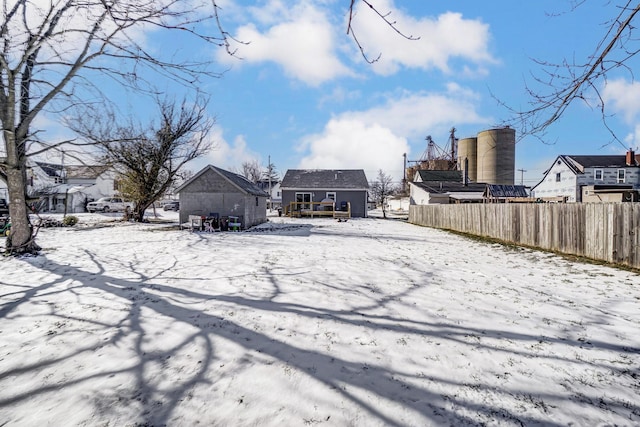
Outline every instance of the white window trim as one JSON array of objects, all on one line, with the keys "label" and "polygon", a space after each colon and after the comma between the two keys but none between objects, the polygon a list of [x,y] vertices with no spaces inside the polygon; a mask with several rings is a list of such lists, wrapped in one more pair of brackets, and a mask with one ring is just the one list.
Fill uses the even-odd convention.
[{"label": "white window trim", "polygon": [[[595,169],[594,172],[594,180],[596,180],[600,181],[604,179],[604,173],[602,169]],[[600,176],[598,178],[598,172]]]},{"label": "white window trim", "polygon": [[[626,178],[626,170],[624,169],[618,169],[617,172],[617,183],[624,183]],[[621,174],[622,176],[622,177],[620,176]],[[622,171],[622,175],[621,173]]]}]

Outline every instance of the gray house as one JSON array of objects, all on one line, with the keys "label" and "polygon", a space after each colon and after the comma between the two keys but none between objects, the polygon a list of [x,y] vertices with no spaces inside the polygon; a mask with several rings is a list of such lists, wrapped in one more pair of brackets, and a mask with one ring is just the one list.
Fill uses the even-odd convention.
[{"label": "gray house", "polygon": [[322,204],[331,202],[336,211],[347,209],[348,205],[352,217],[367,217],[368,190],[369,186],[365,173],[361,170],[288,170],[283,179],[280,186],[282,197],[282,205],[286,213],[289,209],[300,210],[308,210],[323,209]]},{"label": "gray house", "polygon": [[180,206],[179,213],[180,224],[188,221],[190,215],[215,216],[221,218],[231,216],[239,217],[243,229],[266,222],[266,206],[268,194],[242,176],[211,165],[208,165],[175,190],[179,195]]}]

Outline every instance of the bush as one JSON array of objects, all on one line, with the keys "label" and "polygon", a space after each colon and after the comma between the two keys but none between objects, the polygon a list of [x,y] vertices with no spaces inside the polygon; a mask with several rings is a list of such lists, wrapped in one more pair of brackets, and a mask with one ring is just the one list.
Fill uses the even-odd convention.
[{"label": "bush", "polygon": [[64,226],[73,226],[78,223],[78,217],[71,215],[64,217],[62,222]]}]

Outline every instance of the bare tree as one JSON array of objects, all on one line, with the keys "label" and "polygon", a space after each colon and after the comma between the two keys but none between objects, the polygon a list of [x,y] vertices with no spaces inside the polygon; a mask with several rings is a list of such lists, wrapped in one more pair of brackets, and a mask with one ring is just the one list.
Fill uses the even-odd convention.
[{"label": "bare tree", "polygon": [[396,186],[393,185],[392,177],[384,172],[380,169],[375,181],[370,184],[371,195],[374,201],[382,207],[383,218],[387,219],[386,212],[386,205],[389,197],[396,193]]},{"label": "bare tree", "polygon": [[[38,130],[31,129],[35,119],[43,113],[58,114],[101,93],[99,88],[89,83],[98,75],[107,75],[132,88],[142,88],[144,70],[156,72],[189,85],[196,83],[202,75],[217,76],[206,68],[209,63],[180,58],[170,52],[166,61],[136,41],[136,32],[148,29],[172,31],[181,36],[225,46],[228,35],[218,24],[216,0],[210,0],[208,11],[204,8],[205,2],[196,7],[196,3],[177,0],[67,0],[45,1],[16,0],[11,2],[3,1],[0,24],[0,119],[3,131],[4,150],[0,149],[0,168],[6,177],[10,201],[10,213],[12,220],[12,233],[6,244],[7,252],[17,254],[38,252],[39,248],[33,238],[26,203],[26,162],[28,157],[69,144],[84,145],[78,141],[48,141],[40,137]],[[211,20],[217,36],[197,32],[197,28],[206,28],[201,24]]]},{"label": "bare tree", "polygon": [[[626,70],[633,79],[633,70],[629,65],[629,60],[640,51],[633,33],[637,26],[636,20],[640,11],[640,3],[626,0],[618,4],[611,3],[610,8],[614,13],[612,19],[605,23],[606,27],[605,33],[595,48],[593,54],[581,61],[565,60],[558,64],[545,61],[536,61],[542,68],[542,74],[533,76],[535,87],[527,85],[527,91],[532,100],[530,109],[520,110],[509,108],[514,114],[514,118],[510,123],[520,128],[520,135],[544,135],[547,129],[562,117],[570,105],[577,101],[581,101],[600,112],[603,123],[615,140],[619,141],[615,133],[608,125],[604,99],[601,91],[607,81],[607,77],[613,71],[619,69]],[[586,0],[572,1],[572,11],[585,4]]]},{"label": "bare tree", "polygon": [[239,174],[243,176],[249,180],[254,183],[258,182],[261,178],[263,174],[262,168],[259,162],[255,160],[247,161],[243,162]]},{"label": "bare tree", "polygon": [[77,119],[70,126],[85,140],[92,142],[102,153],[103,162],[111,166],[120,174],[120,194],[134,202],[133,218],[138,221],[143,220],[145,210],[164,195],[181,176],[181,172],[187,163],[206,154],[212,146],[207,137],[214,122],[206,116],[206,102],[191,104],[185,101],[178,105],[172,101],[156,99],[160,117],[158,121],[143,128],[131,122],[123,126],[114,125],[117,121],[112,114],[100,114],[89,120],[86,113]]}]

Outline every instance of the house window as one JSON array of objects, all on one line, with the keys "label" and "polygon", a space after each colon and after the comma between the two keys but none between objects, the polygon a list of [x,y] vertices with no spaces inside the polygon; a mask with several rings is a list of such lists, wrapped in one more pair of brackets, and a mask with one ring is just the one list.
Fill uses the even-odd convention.
[{"label": "house window", "polygon": [[333,200],[335,203],[336,197],[336,192],[327,192],[326,194],[326,198]]},{"label": "house window", "polygon": [[296,198],[296,208],[297,210],[304,209],[309,209],[311,208],[312,194],[310,193],[297,193],[295,194]]},{"label": "house window", "polygon": [[255,200],[256,206],[259,206],[259,199],[256,195]]},{"label": "house window", "polygon": [[603,180],[603,170],[601,169],[595,169],[594,174],[594,179],[597,180]]},{"label": "house window", "polygon": [[560,182],[561,180],[561,173],[556,173],[555,180],[556,182]]},{"label": "house window", "polygon": [[279,191],[276,192],[276,197],[279,198],[281,197],[281,192]]},{"label": "house window", "polygon": [[617,178],[617,182],[620,183],[624,183],[625,181],[625,169],[618,169]]}]

